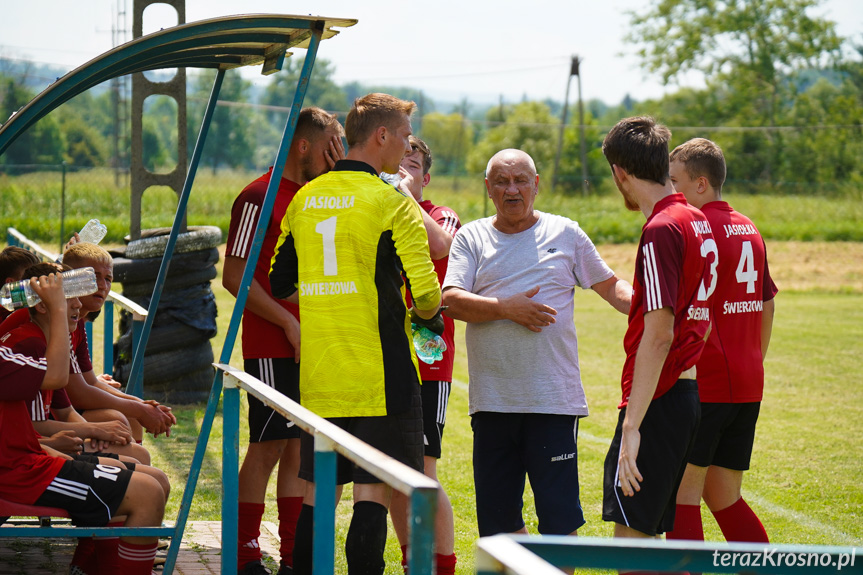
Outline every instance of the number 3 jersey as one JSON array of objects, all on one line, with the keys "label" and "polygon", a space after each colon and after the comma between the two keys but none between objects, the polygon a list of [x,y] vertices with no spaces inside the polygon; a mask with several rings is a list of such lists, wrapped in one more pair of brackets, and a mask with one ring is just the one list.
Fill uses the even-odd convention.
[{"label": "number 3 jersey", "polygon": [[440,288],[430,255],[419,205],[411,198],[379,178],[372,167],[362,162],[342,160],[329,172],[303,186],[287,209],[271,265],[270,280],[274,296],[284,298],[298,290],[301,322],[300,403],[323,417],[380,416],[404,411],[420,380],[412,343],[410,319],[405,303],[404,272],[417,308],[432,309],[440,302]]},{"label": "number 3 jersey", "polygon": [[727,202],[716,201],[705,204],[701,209],[710,223],[718,249],[719,257],[717,286],[713,296],[713,324],[706,347],[697,365],[697,377],[701,402],[714,403],[740,403],[762,401],[764,374],[761,342],[763,302],[772,300],[778,291],[770,275],[763,239],[754,224],[745,216],[733,210]]},{"label": "number 3 jersey", "polygon": [[663,395],[674,385],[681,373],[695,365],[703,350],[711,316],[710,297],[716,284],[717,252],[710,225],[702,213],[687,203],[684,195],[675,193],[658,201],[643,228],[637,256],[628,328],[624,340],[626,356],[622,377],[622,397],[621,408],[627,405],[632,385],[636,356],[644,331],[644,314],[666,307],[674,312],[674,337],[659,378],[654,399]]}]

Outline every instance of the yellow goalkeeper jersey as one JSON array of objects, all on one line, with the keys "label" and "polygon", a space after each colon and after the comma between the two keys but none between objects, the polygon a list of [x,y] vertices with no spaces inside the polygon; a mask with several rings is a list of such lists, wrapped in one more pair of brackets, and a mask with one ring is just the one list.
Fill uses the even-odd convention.
[{"label": "yellow goalkeeper jersey", "polygon": [[418,366],[412,343],[409,312],[405,306],[405,276],[417,307],[430,310],[440,302],[439,284],[432,263],[419,205],[411,198],[379,178],[370,164],[343,159],[330,171],[302,187],[289,206],[281,225],[281,233],[271,263],[270,278],[273,295],[283,299],[298,290],[301,328],[300,394],[302,405],[324,417],[380,416],[403,411],[409,407],[408,398],[419,386]]}]

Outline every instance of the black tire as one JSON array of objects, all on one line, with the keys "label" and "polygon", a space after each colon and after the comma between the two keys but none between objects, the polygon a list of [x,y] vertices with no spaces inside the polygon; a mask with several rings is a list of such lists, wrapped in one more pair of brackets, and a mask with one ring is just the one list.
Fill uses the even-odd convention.
[{"label": "black tire", "polygon": [[[217,277],[217,271],[215,267],[210,267],[205,269],[174,276],[169,275],[166,279],[163,290],[163,296],[168,292],[180,290],[187,287],[207,282]],[[127,297],[151,296],[155,286],[155,281],[147,281],[136,283],[123,283],[123,295]]]},{"label": "black tire", "polygon": [[[114,257],[113,262],[113,281],[119,283],[155,282],[162,262],[162,257],[139,259],[130,259],[123,257]],[[190,272],[208,268],[219,262],[219,252],[216,247],[207,249],[173,255],[168,272],[168,278]]]},{"label": "black tire", "polygon": [[[213,363],[214,357],[211,345],[208,340],[195,345],[174,350],[145,356],[144,361],[144,388],[166,381],[170,381],[208,366]],[[115,379],[126,384],[131,371],[131,361],[119,363],[114,365]]]},{"label": "black tire", "polygon": [[[198,329],[179,322],[152,328],[145,353],[148,355],[195,345],[211,339],[215,333]],[[131,356],[132,348],[132,335],[130,330],[119,337],[115,343],[121,355]]]},{"label": "black tire", "polygon": [[[217,247],[221,242],[222,234],[220,228],[213,226],[190,226],[189,231],[178,235],[174,251],[175,254],[192,252]],[[132,259],[161,258],[164,254],[167,246],[170,230],[166,228],[147,231],[154,235],[142,238],[128,243],[125,250],[125,258]]]},{"label": "black tire", "polygon": [[144,397],[151,398],[168,405],[199,403],[203,403],[208,400],[215,374],[215,368],[207,366],[179,378],[147,386],[144,389]]}]

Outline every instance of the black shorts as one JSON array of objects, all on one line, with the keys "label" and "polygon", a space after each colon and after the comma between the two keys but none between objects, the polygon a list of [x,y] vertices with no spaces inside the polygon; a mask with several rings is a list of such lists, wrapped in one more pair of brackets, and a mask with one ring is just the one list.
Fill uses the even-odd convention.
[{"label": "black shorts", "polygon": [[689,458],[688,462],[696,466],[705,467],[712,465],[734,470],[744,471],[749,469],[754,440],[756,425],[760,410],[760,402],[731,404],[727,403],[701,403],[702,416],[695,443]]},{"label": "black shorts", "polygon": [[474,437],[473,460],[478,527],[480,536],[514,532],[524,527],[522,512],[526,475],[534,493],[539,533],[567,535],[575,531],[585,523],[579,496],[577,444],[578,417],[571,415],[477,412],[472,415],[471,422]]},{"label": "black shorts", "polygon": [[[244,360],[244,368],[246,372],[296,402],[300,402],[299,385],[299,364],[295,363],[294,358],[262,358]],[[248,413],[248,419],[250,435],[249,443],[256,443],[266,441],[300,438],[300,429],[291,421],[283,417],[277,412],[252,395],[247,395],[249,408]]]},{"label": "black shorts", "polygon": [[[418,471],[423,472],[422,431],[422,411],[419,389],[411,396],[411,408],[401,413],[375,417],[353,417],[327,418],[330,422],[347,431],[362,441]],[[337,484],[341,485],[351,482],[359,484],[381,483],[381,480],[339,454],[337,461]],[[314,437],[304,432],[301,435],[301,459],[299,477],[310,482],[314,482]]]},{"label": "black shorts", "polygon": [[641,440],[636,464],[643,478],[640,490],[630,497],[625,496],[618,484],[618,466],[622,425],[626,412],[626,407],[620,411],[617,427],[605,461],[603,499],[603,519],[625,525],[651,536],[673,530],[677,491],[696,435],[700,417],[700,406],[696,381],[681,379],[665,394],[651,402],[639,429]]},{"label": "black shorts", "polygon": [[133,472],[119,467],[103,465],[96,465],[76,460],[70,460],[65,462],[56,477],[36,501],[34,505],[60,508],[68,511],[74,524],[81,527],[92,527],[105,526],[114,515],[122,502],[128,487]]},{"label": "black shorts", "polygon": [[[99,458],[108,458],[120,461],[119,460],[119,455],[114,453],[96,452],[90,453],[83,453],[71,456],[74,460],[81,461],[95,465],[99,464]],[[135,471],[136,465],[134,462],[122,462],[123,466],[130,471]]]},{"label": "black shorts", "polygon": [[442,436],[446,420],[448,401],[451,389],[451,383],[443,381],[427,381],[423,380],[421,388],[423,419],[424,449],[424,455],[440,460],[442,450]]}]

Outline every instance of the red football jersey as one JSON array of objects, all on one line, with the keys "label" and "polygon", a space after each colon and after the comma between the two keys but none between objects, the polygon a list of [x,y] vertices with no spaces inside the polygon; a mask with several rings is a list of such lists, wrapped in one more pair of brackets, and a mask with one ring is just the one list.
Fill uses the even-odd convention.
[{"label": "red football jersey", "polygon": [[[422,361],[418,361],[420,370],[420,376],[422,381],[442,381],[451,382],[455,354],[454,337],[454,320],[443,314],[445,328],[442,337],[447,347],[441,360],[429,365]],[[453,237],[461,226],[461,222],[453,209],[443,206],[435,206],[429,199],[418,203],[442,228]],[[438,260],[432,260],[440,284],[442,285],[446,275],[448,263],[448,256]],[[407,297],[408,306],[412,305],[409,291]]]},{"label": "red football jersey", "polygon": [[57,475],[65,460],[47,455],[41,448],[31,422],[28,404],[39,392],[45,373],[47,364],[44,358],[45,343],[36,338],[27,338],[12,347],[0,343],[0,439],[0,496],[11,501],[27,504],[34,503]]},{"label": "red football jersey", "polygon": [[[253,242],[272,171],[271,167],[269,172],[251,183],[242,191],[233,204],[231,219],[225,255],[247,259]],[[294,358],[294,349],[290,344],[282,328],[246,309],[243,316],[242,346],[244,359],[271,358]],[[281,178],[272,213],[253,277],[260,284],[267,294],[272,295],[269,277],[269,271],[276,244],[281,232],[280,225],[289,204],[301,186],[285,178]],[[299,310],[297,306],[281,300],[276,301],[299,319]]]},{"label": "red football jersey", "polygon": [[761,342],[761,331],[763,303],[772,299],[778,291],[770,275],[763,239],[754,224],[745,216],[733,210],[725,201],[714,201],[703,206],[702,210],[712,227],[719,254],[717,287],[713,295],[713,324],[707,344],[697,365],[697,377],[701,401],[713,403],[740,403],[762,401],[764,376]]},{"label": "red football jersey", "polygon": [[663,395],[674,385],[682,372],[695,365],[704,347],[704,339],[710,324],[710,296],[715,288],[717,259],[716,246],[709,223],[701,212],[688,204],[683,195],[675,193],[659,201],[644,226],[640,241],[633,286],[633,294],[628,327],[624,340],[626,356],[622,377],[622,400],[619,407],[627,406],[633,379],[635,359],[644,330],[644,314],[669,306],[674,312],[674,337],[657,384],[654,399]]}]

